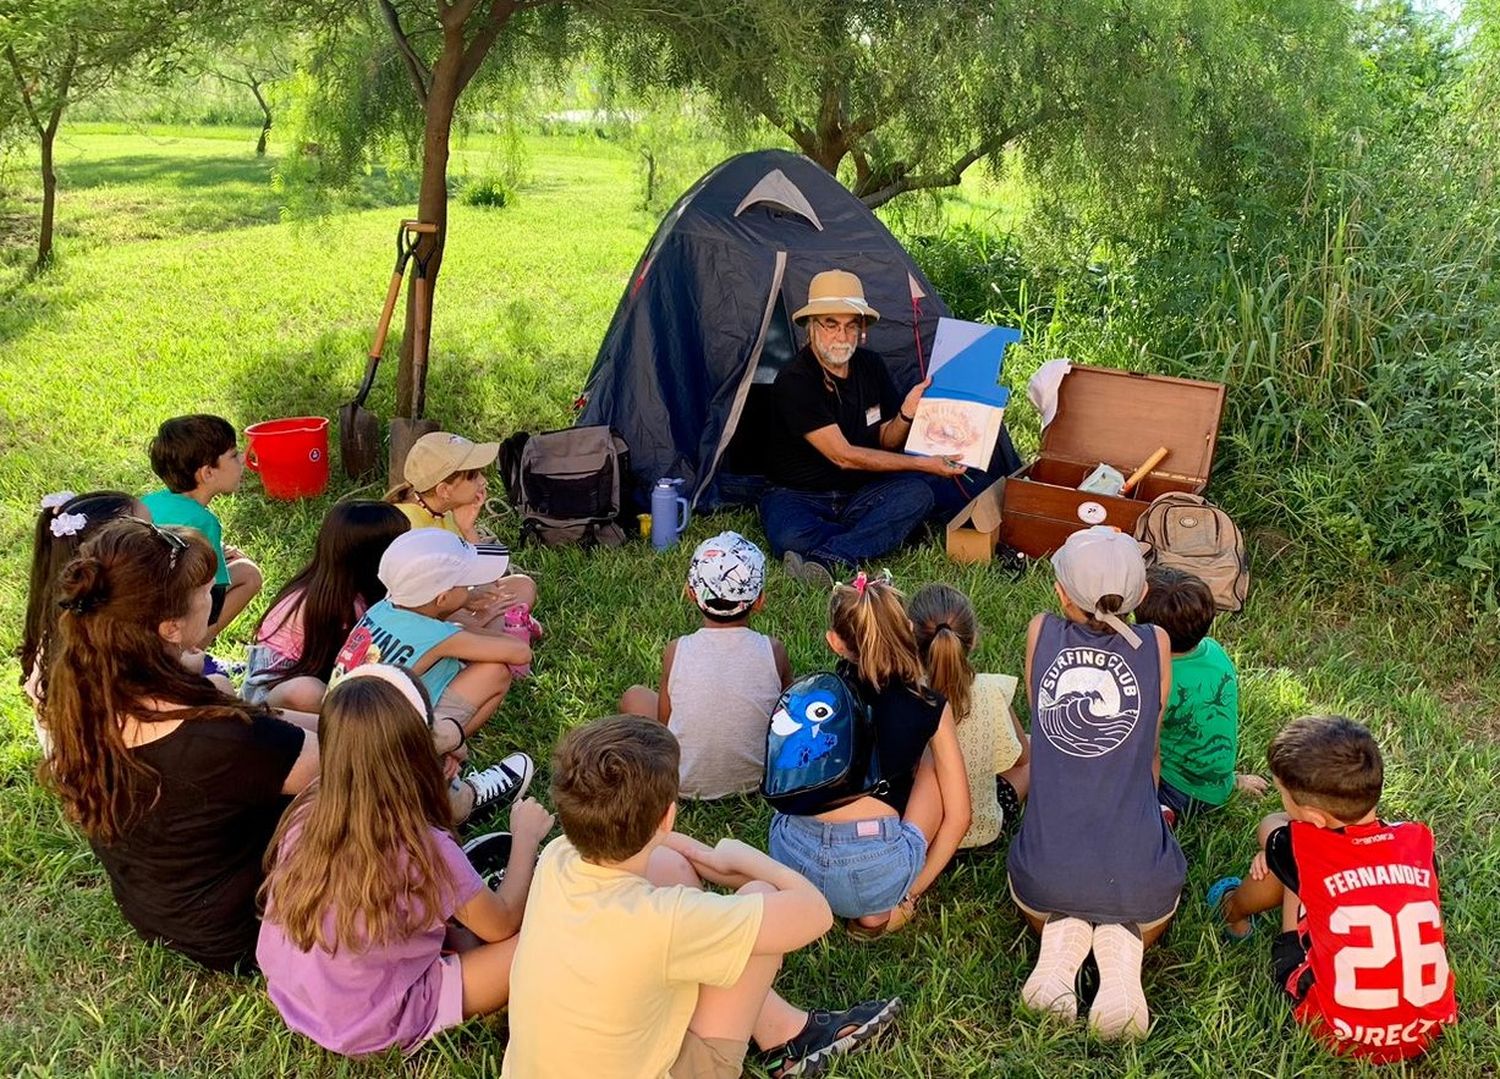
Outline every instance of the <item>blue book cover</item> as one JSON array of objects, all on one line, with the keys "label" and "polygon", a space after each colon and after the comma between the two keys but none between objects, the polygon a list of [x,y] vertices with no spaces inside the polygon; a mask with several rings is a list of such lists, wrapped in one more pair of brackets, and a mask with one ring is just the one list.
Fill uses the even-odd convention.
[{"label": "blue book cover", "polygon": [[999,383],[1006,346],[1021,339],[1018,330],[942,317],[937,327],[929,370],[932,381],[919,403],[905,449],[912,454],[956,457],[969,467],[987,468],[999,436],[1010,391]]}]

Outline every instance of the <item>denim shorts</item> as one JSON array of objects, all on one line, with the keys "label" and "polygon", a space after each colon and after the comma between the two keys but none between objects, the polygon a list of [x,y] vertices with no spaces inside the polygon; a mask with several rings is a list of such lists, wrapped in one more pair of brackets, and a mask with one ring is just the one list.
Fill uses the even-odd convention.
[{"label": "denim shorts", "polygon": [[808,878],[827,899],[835,915],[849,919],[886,912],[898,906],[925,863],[927,840],[919,828],[894,816],[862,821],[827,823],[812,817],[774,815],[769,834],[769,855]]},{"label": "denim shorts", "polygon": [[267,646],[256,644],[249,648],[247,656],[247,672],[240,691],[241,698],[252,704],[262,704],[276,683],[277,675],[288,667],[287,661]]}]

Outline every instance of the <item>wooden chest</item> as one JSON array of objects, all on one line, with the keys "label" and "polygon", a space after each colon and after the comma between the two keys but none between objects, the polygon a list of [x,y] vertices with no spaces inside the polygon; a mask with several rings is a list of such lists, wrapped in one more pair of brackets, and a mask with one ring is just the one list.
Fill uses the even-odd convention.
[{"label": "wooden chest", "polygon": [[[1072,532],[1102,523],[1132,534],[1139,517],[1154,498],[1167,491],[1202,492],[1210,477],[1225,392],[1222,384],[1076,365],[1061,381],[1056,415],[1043,432],[1039,457],[1004,480],[999,540],[1031,557],[1047,556],[1061,546]],[[1111,465],[1127,477],[1163,446],[1170,452],[1127,496],[1108,496],[1077,489],[1099,463]]]}]

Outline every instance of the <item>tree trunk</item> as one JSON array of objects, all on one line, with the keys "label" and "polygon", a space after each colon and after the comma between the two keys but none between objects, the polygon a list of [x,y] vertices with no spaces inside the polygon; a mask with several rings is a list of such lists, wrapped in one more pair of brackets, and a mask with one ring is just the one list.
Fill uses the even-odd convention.
[{"label": "tree trunk", "polygon": [[267,102],[260,90],[260,82],[252,78],[249,85],[263,114],[263,122],[256,148],[256,156],[264,156],[266,152],[269,134],[272,127],[272,113]]},{"label": "tree trunk", "polygon": [[[37,257],[34,269],[38,272],[45,270],[53,262],[53,245],[57,181],[54,165],[54,146],[58,123],[52,122],[40,134],[41,156],[41,172],[43,195]],[[61,111],[60,106],[57,111],[59,120]]]},{"label": "tree trunk", "polygon": [[[438,225],[435,236],[421,235],[409,274],[415,275],[425,259],[425,269],[428,316],[424,321],[428,337],[426,353],[430,359],[431,315],[435,286],[442,260],[446,229],[448,193],[446,185],[451,129],[461,85],[459,75],[463,51],[462,35],[445,34],[444,49],[433,69],[426,104],[422,174],[418,203],[418,220]],[[395,414],[401,417],[411,417],[417,395],[413,366],[413,347],[417,330],[415,276],[407,288],[405,327],[400,351]]]}]

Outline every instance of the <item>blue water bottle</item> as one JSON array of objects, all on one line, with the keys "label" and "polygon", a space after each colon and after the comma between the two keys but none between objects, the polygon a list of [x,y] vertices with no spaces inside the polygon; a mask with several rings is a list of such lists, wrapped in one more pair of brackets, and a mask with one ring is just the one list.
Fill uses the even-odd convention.
[{"label": "blue water bottle", "polygon": [[678,479],[663,478],[659,480],[652,491],[651,502],[651,540],[653,548],[659,551],[673,546],[688,525],[689,503],[677,493],[682,481]]}]

